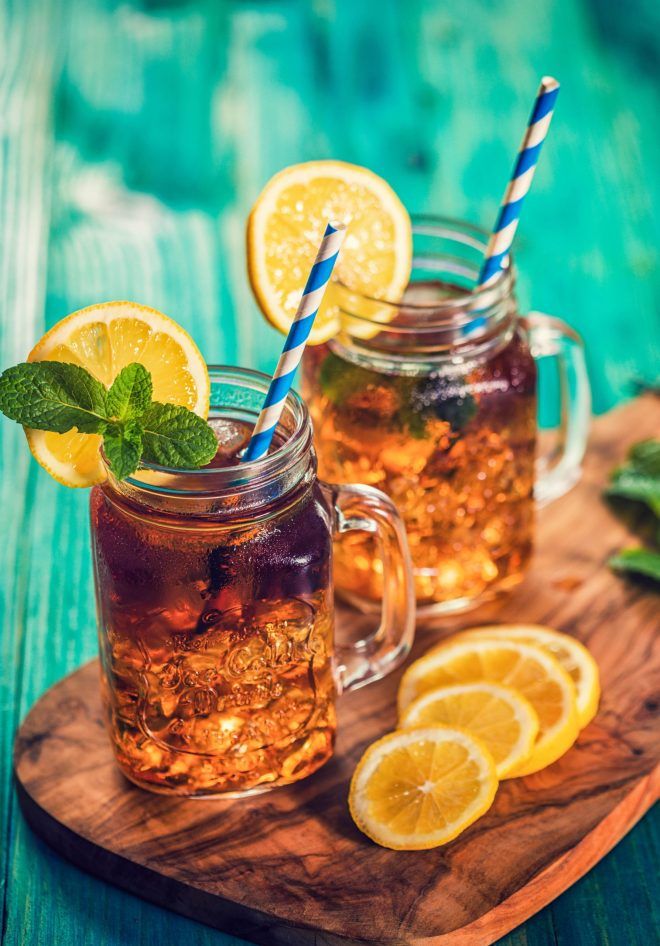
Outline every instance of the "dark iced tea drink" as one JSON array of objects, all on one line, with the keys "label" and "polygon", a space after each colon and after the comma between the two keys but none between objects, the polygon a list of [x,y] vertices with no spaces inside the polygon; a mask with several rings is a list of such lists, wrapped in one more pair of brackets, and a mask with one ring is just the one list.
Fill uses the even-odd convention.
[{"label": "dark iced tea drink", "polygon": [[[246,410],[230,392],[247,383],[258,406],[268,380],[252,372],[213,375],[214,428],[219,442],[217,456],[207,469],[186,473],[145,468],[123,483],[110,479],[92,491],[91,511],[104,697],[115,754],[122,770],[133,781],[152,790],[197,795],[255,791],[303,778],[321,766],[332,754],[336,726],[335,699],[338,687],[369,681],[364,667],[351,679],[350,661],[335,659],[331,570],[332,530],[341,498],[316,480],[309,422],[301,402],[293,397],[271,456],[255,463],[240,464],[258,408]],[[411,621],[388,633],[388,648],[401,660],[410,644]],[[407,588],[400,588],[396,612],[401,619]]]},{"label": "dark iced tea drink", "polygon": [[[416,227],[416,261],[412,281],[400,305],[389,305],[341,288],[345,330],[328,344],[306,350],[302,388],[313,419],[320,474],[337,482],[356,481],[379,487],[393,499],[405,520],[413,562],[417,602],[421,614],[463,609],[520,581],[533,546],[537,374],[529,327],[518,318],[511,271],[503,273],[494,287],[481,294],[470,291],[480,256],[479,232],[460,224],[427,223]],[[340,538],[336,552],[336,584],[345,596],[365,609],[380,598],[384,585],[377,542],[369,536],[357,533]],[[579,464],[584,446],[585,424],[581,447],[573,441]],[[570,480],[568,469],[558,473]]]}]

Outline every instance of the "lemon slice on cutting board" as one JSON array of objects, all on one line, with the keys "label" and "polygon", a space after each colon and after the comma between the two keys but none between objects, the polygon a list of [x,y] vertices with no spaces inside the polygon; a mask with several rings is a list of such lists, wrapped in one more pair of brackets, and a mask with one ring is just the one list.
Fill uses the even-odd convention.
[{"label": "lemon slice on cutting board", "polygon": [[[412,234],[410,218],[401,201],[386,182],[368,169],[335,160],[323,160],[294,165],[281,171],[270,180],[258,198],[249,217],[247,229],[248,274],[256,298],[267,320],[284,334],[289,331],[327,221],[338,221],[347,225],[347,232],[333,276],[313,325],[307,344],[320,344],[335,336],[341,327],[340,302],[342,294],[347,300],[344,305],[361,318],[351,320],[351,332],[366,337],[377,334],[378,326],[372,323],[388,321],[395,310],[364,298],[398,302],[409,282],[412,262]],[[357,294],[337,286],[337,280]]]},{"label": "lemon slice on cutting board", "polygon": [[[108,388],[122,368],[133,362],[140,362],[152,375],[154,401],[183,405],[203,417],[208,416],[210,391],[209,375],[203,356],[190,336],[174,321],[157,310],[131,302],[107,302],[82,309],[61,320],[43,336],[30,353],[27,360],[33,362],[50,360],[71,363],[84,367]],[[100,455],[101,437],[95,434],[80,434],[75,428],[63,434],[25,428],[31,452],[37,461],[59,482],[70,487],[87,487],[105,480],[105,472]]]},{"label": "lemon slice on cutting board", "polygon": [[485,746],[472,735],[455,729],[436,726],[427,726],[391,733],[370,746],[360,760],[352,778],[349,796],[349,808],[354,821],[359,829],[379,845],[398,850],[418,850],[432,848],[451,841],[491,807],[498,785],[494,761]]},{"label": "lemon slice on cutting board", "polygon": [[399,709],[401,716],[411,702],[423,693],[441,686],[485,680],[509,686],[518,691],[531,703],[539,719],[539,733],[530,756],[508,773],[509,777],[531,774],[553,763],[573,745],[579,732],[575,687],[571,679],[555,658],[537,646],[520,642],[495,639],[479,639],[466,637],[443,643],[409,666],[402,678],[399,690]]},{"label": "lemon slice on cutting board", "polygon": [[576,699],[580,728],[584,728],[596,715],[601,692],[598,666],[592,655],[583,644],[570,635],[551,628],[537,625],[512,624],[486,626],[469,629],[451,639],[465,635],[473,637],[520,641],[536,645],[554,657],[568,673],[576,686]]},{"label": "lemon slice on cutting board", "polygon": [[493,756],[498,778],[502,779],[531,755],[539,729],[538,716],[529,701],[518,692],[508,687],[486,681],[455,684],[437,688],[422,694],[406,707],[398,723],[401,728],[437,724],[460,728],[479,738]]}]

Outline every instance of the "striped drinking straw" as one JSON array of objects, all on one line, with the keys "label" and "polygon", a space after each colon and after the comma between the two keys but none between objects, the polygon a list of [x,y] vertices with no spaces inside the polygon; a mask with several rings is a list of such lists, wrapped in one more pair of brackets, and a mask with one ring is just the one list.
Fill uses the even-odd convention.
[{"label": "striped drinking straw", "polygon": [[345,225],[337,223],[328,223],[314,264],[307,280],[299,306],[285,341],[283,349],[250,440],[242,458],[243,462],[259,459],[267,454],[308,338],[331,276],[345,233]]},{"label": "striped drinking straw", "polygon": [[488,285],[508,263],[508,256],[518,224],[523,201],[531,185],[542,145],[547,135],[559,89],[559,83],[553,77],[544,77],[541,81],[534,105],[512,175],[505,191],[495,226],[489,241],[479,275],[477,288],[481,289]]}]

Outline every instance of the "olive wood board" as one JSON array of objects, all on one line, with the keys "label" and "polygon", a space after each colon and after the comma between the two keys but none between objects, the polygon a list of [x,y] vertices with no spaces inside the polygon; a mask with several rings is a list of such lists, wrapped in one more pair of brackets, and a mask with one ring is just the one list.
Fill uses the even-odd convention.
[{"label": "olive wood board", "polygon": [[[620,460],[629,444],[660,429],[659,402],[648,395],[596,421],[582,481],[570,494],[540,512],[534,562],[523,584],[503,602],[419,632],[414,652],[418,656],[444,632],[488,620],[544,623],[572,633],[589,646],[601,669],[603,693],[599,714],[562,759],[539,774],[503,783],[489,812],[451,844],[426,852],[393,852],[370,843],[353,825],[346,804],[349,780],[364,747],[395,726],[395,693],[400,673],[341,698],[336,756],[317,774],[298,784],[242,800],[184,800],[146,792],[125,781],[114,765],[99,706],[98,663],[90,663],[56,684],[37,702],[18,731],[15,748],[15,772],[20,802],[27,821],[50,845],[84,869],[150,901],[256,943],[327,946],[364,943],[451,946],[492,943],[552,900],[593,866],[636,823],[658,795],[660,746],[657,718],[660,696],[659,598],[650,586],[613,575],[605,563],[631,537],[599,496],[609,470]],[[356,624],[342,615],[342,633]]]}]

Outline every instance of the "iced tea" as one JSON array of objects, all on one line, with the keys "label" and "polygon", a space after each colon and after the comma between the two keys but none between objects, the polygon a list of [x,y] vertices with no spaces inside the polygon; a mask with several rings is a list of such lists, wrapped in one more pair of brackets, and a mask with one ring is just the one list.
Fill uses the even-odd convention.
[{"label": "iced tea", "polygon": [[[398,374],[351,361],[338,345],[321,346],[306,353],[304,389],[313,418],[321,475],[337,481],[360,481],[381,488],[395,501],[405,521],[413,560],[418,605],[468,601],[478,598],[487,588],[511,586],[518,580],[531,552],[534,519],[532,502],[536,432],[536,369],[524,334],[519,330],[486,358],[440,371]],[[371,537],[356,533],[341,539],[336,552],[336,583],[346,595],[377,600],[383,592],[377,545]],[[442,286],[436,290],[448,295],[452,287]]]},{"label": "iced tea", "polygon": [[[227,369],[212,374],[212,421],[218,442],[217,455],[207,469],[185,472],[146,467],[120,483],[111,476],[91,492],[91,517],[104,700],[112,743],[119,766],[129,779],[150,790],[187,795],[244,794],[295,781],[316,771],[332,755],[336,726],[335,699],[340,690],[367,683],[395,667],[407,654],[413,634],[412,583],[403,526],[387,497],[360,487],[331,488],[318,482],[309,416],[299,398],[291,394],[270,455],[247,465],[240,462],[270,379],[255,372]],[[332,578],[332,535],[343,520],[343,507],[347,514],[373,519],[388,547],[393,570],[393,596],[377,640],[367,654],[351,647],[335,654]],[[250,410],[239,404],[249,394]]]},{"label": "iced tea", "polygon": [[[205,522],[173,521],[167,514],[142,511],[136,503],[103,487],[95,487],[92,505],[101,622],[104,628],[101,651],[112,732],[120,766],[131,779],[151,786],[207,792],[242,790],[303,777],[322,765],[332,752],[335,729],[332,626],[329,611],[330,556],[326,506],[317,483],[286,514],[259,522],[217,526]],[[251,428],[224,421],[215,427],[221,442],[213,466],[226,467],[236,463]],[[228,451],[221,441],[235,441]]]},{"label": "iced tea", "polygon": [[[327,343],[306,349],[301,387],[313,419],[320,474],[336,482],[357,481],[383,489],[395,502],[405,520],[413,562],[418,615],[463,610],[520,582],[533,547],[535,500],[547,502],[563,494],[578,479],[588,431],[590,398],[581,339],[561,321],[535,312],[521,319],[515,296],[515,271],[511,262],[486,289],[474,290],[486,243],[486,234],[469,224],[442,218],[422,217],[413,220],[413,268],[404,298],[393,302],[373,297],[340,282],[335,292],[343,329]],[[378,544],[372,537],[356,533],[338,540],[336,551],[336,586],[343,596],[368,611],[385,590]],[[552,450],[535,461],[537,418],[537,360],[548,358],[557,370],[561,420]]]}]

